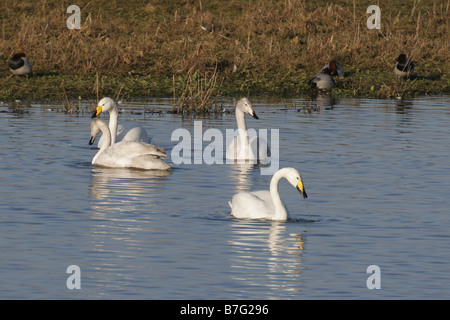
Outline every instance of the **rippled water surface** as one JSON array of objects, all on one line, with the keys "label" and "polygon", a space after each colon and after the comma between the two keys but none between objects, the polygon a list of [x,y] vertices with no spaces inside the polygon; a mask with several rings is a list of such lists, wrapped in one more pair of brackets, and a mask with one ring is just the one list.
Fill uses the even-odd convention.
[{"label": "rippled water surface", "polygon": [[[259,120],[247,117],[247,126],[257,129],[279,129],[280,167],[295,167],[301,172],[309,198],[305,201],[284,179],[280,183],[280,192],[293,219],[287,222],[237,220],[230,216],[229,200],[237,191],[267,189],[271,176],[261,175],[261,167],[226,164],[176,164],[169,174],[131,170],[97,168],[89,164],[97,149],[88,145],[90,112],[66,113],[58,111],[58,105],[35,104],[15,112],[5,104],[0,105],[0,179],[1,183],[0,220],[0,299],[391,299],[450,299],[450,100],[447,96],[406,101],[341,99],[332,107],[319,101],[252,98]],[[236,127],[234,114],[195,119],[165,113],[169,100],[160,99],[122,104],[121,122],[140,124],[147,129],[154,142],[164,147],[169,154],[179,141],[171,141],[172,131],[183,127],[194,134],[194,120],[202,121],[202,131],[215,127],[222,132]],[[81,289],[68,290],[66,268],[75,264],[81,269]],[[366,271],[369,265],[379,265],[381,289],[368,289],[366,281],[370,275]],[[224,99],[224,108],[231,108],[234,102]],[[212,142],[203,141],[203,149]]]}]

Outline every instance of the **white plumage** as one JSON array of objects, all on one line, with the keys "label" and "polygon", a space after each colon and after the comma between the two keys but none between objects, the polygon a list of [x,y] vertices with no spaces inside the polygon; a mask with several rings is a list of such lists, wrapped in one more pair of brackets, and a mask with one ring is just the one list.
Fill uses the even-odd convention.
[{"label": "white plumage", "polygon": [[97,135],[101,132],[105,140],[97,153],[92,160],[92,164],[106,167],[119,168],[132,168],[148,170],[167,170],[172,167],[161,159],[168,157],[163,148],[148,143],[132,141],[121,141],[111,146],[111,133],[106,123],[100,119],[93,119],[91,123],[91,136],[89,144],[93,144]]}]

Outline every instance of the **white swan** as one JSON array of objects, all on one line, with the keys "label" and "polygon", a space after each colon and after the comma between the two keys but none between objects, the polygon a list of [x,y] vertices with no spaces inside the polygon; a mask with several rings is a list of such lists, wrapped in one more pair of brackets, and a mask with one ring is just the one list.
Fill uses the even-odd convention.
[{"label": "white swan", "polygon": [[[118,124],[118,111],[117,106],[113,99],[107,97],[103,97],[99,102],[97,107],[92,116],[94,118],[103,112],[109,112],[109,127],[111,134],[111,146],[117,142],[122,141],[131,141],[150,142],[151,138],[148,137],[146,130],[141,127],[133,125],[126,125],[128,126]],[[99,149],[101,147],[105,140],[104,140],[103,135],[99,140],[98,145]]]},{"label": "white swan", "polygon": [[171,168],[171,166],[159,158],[165,158],[168,156],[161,147],[142,142],[130,141],[121,141],[111,146],[111,133],[106,122],[100,119],[93,119],[91,123],[91,135],[89,144],[92,145],[100,131],[105,140],[100,149],[92,160],[92,164],[100,166],[116,168],[132,168],[150,170],[167,170]]},{"label": "white swan", "polygon": [[280,197],[278,190],[278,184],[281,178],[286,178],[290,184],[296,188],[305,199],[307,196],[300,173],[295,168],[282,168],[275,173],[272,178],[270,184],[270,191],[265,190],[252,192],[240,192],[234,195],[231,202],[229,204],[232,210],[231,214],[237,218],[258,219],[264,219],[278,221],[284,221],[289,219],[289,215]]},{"label": "white swan", "polygon": [[226,158],[233,160],[259,160],[263,162],[267,160],[268,154],[267,156],[268,148],[267,143],[263,139],[259,139],[257,135],[255,134],[250,138],[246,126],[245,113],[251,115],[254,119],[259,119],[254,111],[251,103],[247,98],[243,98],[236,103],[235,113],[238,130],[238,136],[235,136],[232,141],[228,146],[226,152]]}]

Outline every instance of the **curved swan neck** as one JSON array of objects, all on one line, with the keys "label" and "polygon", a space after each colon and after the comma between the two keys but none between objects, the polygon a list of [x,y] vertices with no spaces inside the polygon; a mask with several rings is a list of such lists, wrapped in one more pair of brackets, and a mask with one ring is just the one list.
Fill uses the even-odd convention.
[{"label": "curved swan neck", "polygon": [[113,106],[109,112],[109,129],[111,137],[111,145],[115,144],[116,140],[118,125],[118,111],[115,103],[113,103]]},{"label": "curved swan neck", "polygon": [[111,134],[110,130],[107,125],[103,122],[97,122],[99,129],[101,130],[104,141],[99,150],[96,154],[92,160],[92,164],[94,164],[99,155],[112,145],[111,142]]},{"label": "curved swan neck", "polygon": [[280,180],[284,175],[282,171],[277,171],[273,176],[271,180],[270,187],[270,192],[271,198],[273,202],[275,210],[275,214],[273,218],[275,220],[286,220],[287,218],[287,212],[281,200],[278,189],[278,184]]},{"label": "curved swan neck", "polygon": [[246,123],[245,117],[245,113],[241,110],[238,108],[236,108],[236,120],[238,129],[238,133],[240,138],[241,144],[247,143],[248,145],[248,139]]}]

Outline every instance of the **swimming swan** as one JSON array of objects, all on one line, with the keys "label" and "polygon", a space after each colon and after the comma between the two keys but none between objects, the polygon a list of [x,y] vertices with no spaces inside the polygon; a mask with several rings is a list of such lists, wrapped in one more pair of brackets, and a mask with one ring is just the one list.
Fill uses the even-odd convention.
[{"label": "swimming swan", "polygon": [[[235,112],[238,130],[238,136],[235,136],[227,148],[226,153],[226,158],[233,160],[258,160],[263,161],[267,160],[268,154],[267,156],[268,148],[267,143],[263,139],[259,139],[256,134],[250,138],[247,130],[245,118],[245,113],[250,114],[254,119],[259,119],[254,110],[250,102],[247,98],[243,98],[237,102]],[[258,153],[254,151],[258,149]]]},{"label": "swimming swan", "polygon": [[92,164],[106,167],[119,168],[132,168],[150,170],[167,170],[171,168],[171,166],[159,158],[165,158],[168,156],[161,147],[142,142],[130,141],[124,141],[111,145],[111,133],[106,122],[100,119],[93,119],[91,123],[91,135],[89,143],[91,146],[94,142],[96,137],[101,131],[105,141],[97,153],[92,160]]},{"label": "swimming swan", "polygon": [[[118,111],[117,106],[113,99],[106,97],[100,100],[97,107],[92,116],[94,118],[103,112],[109,112],[109,127],[111,134],[111,146],[117,142],[122,141],[131,141],[150,142],[151,139],[148,136],[146,131],[141,127],[133,125],[126,125],[128,126],[118,124]],[[100,148],[104,142],[104,138],[102,136],[98,143],[98,147]]]},{"label": "swimming swan", "polygon": [[264,219],[276,221],[284,221],[289,219],[289,215],[280,197],[278,190],[278,184],[281,178],[286,178],[290,184],[296,188],[305,199],[307,196],[300,173],[295,168],[282,168],[275,173],[272,178],[270,184],[270,191],[265,190],[250,192],[240,192],[234,195],[231,202],[229,204],[232,210],[231,213],[235,218],[260,219]]}]

